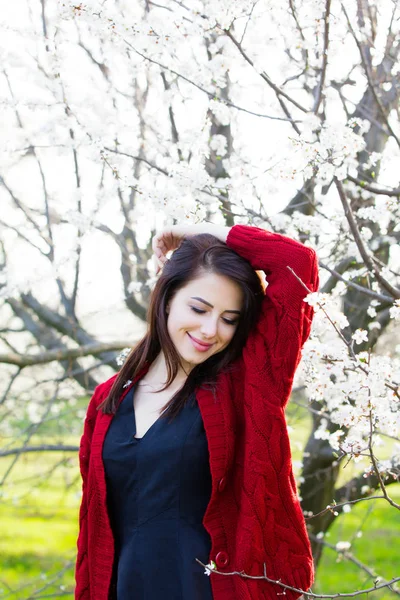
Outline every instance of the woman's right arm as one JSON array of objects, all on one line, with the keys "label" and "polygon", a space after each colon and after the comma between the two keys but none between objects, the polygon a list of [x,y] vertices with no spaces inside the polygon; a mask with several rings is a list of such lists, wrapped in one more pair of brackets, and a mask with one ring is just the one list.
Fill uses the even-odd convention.
[{"label": "woman's right arm", "polygon": [[82,480],[82,496],[79,514],[79,531],[77,543],[77,557],[75,571],[75,578],[76,582],[75,595],[75,600],[90,600],[89,576],[88,561],[88,534],[87,511],[88,498],[87,487],[89,468],[89,462],[92,438],[97,412],[97,407],[99,403],[99,386],[95,390],[88,407],[84,424],[84,430],[80,441],[79,458],[79,463]]}]

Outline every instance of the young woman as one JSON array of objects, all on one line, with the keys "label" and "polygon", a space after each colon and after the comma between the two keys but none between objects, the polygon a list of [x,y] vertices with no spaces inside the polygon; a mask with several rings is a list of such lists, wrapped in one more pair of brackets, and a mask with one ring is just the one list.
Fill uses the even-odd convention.
[{"label": "young woman", "polygon": [[[147,333],[131,353],[119,373],[96,388],[88,408],[80,450],[83,489],[76,570],[76,600],[266,600],[284,594],[291,600],[301,595],[265,578],[307,591],[313,578],[312,556],[294,480],[284,412],[303,345],[311,329],[312,309],[303,298],[318,287],[316,252],[284,236],[241,224],[228,228],[205,224],[197,226],[173,226],[153,238],[153,249],[161,271],[150,300]],[[266,289],[257,271],[266,273]]]}]

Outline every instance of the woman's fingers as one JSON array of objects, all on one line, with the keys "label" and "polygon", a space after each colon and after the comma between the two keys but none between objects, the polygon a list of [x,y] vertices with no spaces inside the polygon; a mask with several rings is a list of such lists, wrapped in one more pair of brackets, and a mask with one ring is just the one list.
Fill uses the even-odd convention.
[{"label": "woman's fingers", "polygon": [[169,246],[166,242],[164,233],[160,231],[160,233],[153,237],[152,241],[153,257],[153,264],[155,265],[156,275],[158,275],[162,269],[167,259],[167,253],[169,250]]},{"label": "woman's fingers", "polygon": [[178,225],[174,225],[161,231],[154,236],[152,240],[152,247],[154,254],[160,265],[160,270],[166,262],[168,253],[177,249],[185,237],[196,233],[196,228]]},{"label": "woman's fingers", "polygon": [[153,251],[158,255],[163,254],[165,254],[171,248],[167,247],[169,246],[165,232],[160,232],[160,233],[153,237],[152,244]]},{"label": "woman's fingers", "polygon": [[159,242],[160,234],[156,234],[152,239],[152,247],[153,251],[157,257],[159,255],[161,251],[159,247]]},{"label": "woman's fingers", "polygon": [[155,268],[156,275],[158,275],[162,269],[163,265],[158,257],[154,254],[152,256],[154,268]]},{"label": "woman's fingers", "polygon": [[184,236],[180,236],[175,234],[170,230],[164,230],[159,233],[153,237],[152,244],[152,248],[157,257],[162,260],[166,258],[167,253],[176,249],[180,244]]}]

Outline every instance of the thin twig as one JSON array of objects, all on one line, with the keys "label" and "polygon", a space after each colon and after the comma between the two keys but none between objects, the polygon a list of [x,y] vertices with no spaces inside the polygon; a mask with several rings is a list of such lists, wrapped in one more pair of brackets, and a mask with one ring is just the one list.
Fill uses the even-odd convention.
[{"label": "thin twig", "polygon": [[[382,584],[376,585],[374,587],[347,593],[321,594],[317,594],[284,584],[282,581],[269,578],[266,574],[266,566],[264,563],[264,575],[256,576],[249,575],[241,571],[225,572],[219,571],[216,569],[212,569],[210,573],[227,576],[237,575],[244,578],[254,580],[264,580],[277,585],[281,587],[298,593],[311,598],[331,599],[345,597],[353,597],[372,592],[392,585],[400,580],[400,577],[396,577],[389,581]],[[209,571],[209,567],[196,558],[195,560],[203,567]]]},{"label": "thin twig", "polygon": [[277,94],[277,99],[285,115],[291,120],[291,124],[296,133],[300,136],[301,132],[295,121],[292,120],[290,112],[283,99],[283,98],[278,95]]},{"label": "thin twig", "polygon": [[40,246],[36,244],[23,234],[20,227],[15,227],[5,222],[0,219],[0,225],[13,231],[17,234],[17,236],[33,247],[40,252],[43,256],[47,258],[48,256],[48,252],[44,251]]},{"label": "thin twig", "polygon": [[[381,577],[377,574],[372,571],[372,569],[363,563],[347,550],[340,550],[334,545],[330,543],[323,539],[318,539],[316,535],[310,535],[310,538],[314,541],[334,551],[350,562],[354,564],[361,570],[365,572],[372,578],[376,581],[377,579],[383,583],[389,583],[385,579]],[[390,590],[397,595],[400,595],[400,590],[396,590],[391,587]]]},{"label": "thin twig", "polygon": [[[362,371],[365,375],[369,375],[369,370],[366,366],[361,364],[357,358],[356,354],[355,354],[353,345],[355,340],[347,340],[334,322],[330,317],[322,304],[318,302],[317,304],[320,309],[331,324],[337,333],[348,349],[349,355],[353,359],[355,366],[354,371],[357,369]],[[399,397],[399,385],[396,383],[390,383],[385,380],[385,386],[392,390],[397,397]],[[287,266],[287,268],[294,276],[303,287],[310,293],[312,292],[291,267]],[[354,370],[349,368],[346,370]]]},{"label": "thin twig", "polygon": [[352,34],[356,44],[359,50],[362,64],[364,68],[365,73],[368,83],[370,91],[371,91],[377,106],[388,129],[390,133],[395,140],[398,146],[400,147],[400,139],[398,138],[390,124],[389,120],[384,107],[375,89],[376,85],[373,80],[369,65],[365,58],[362,45],[358,39],[352,26],[351,21],[345,8],[343,3],[340,4],[344,13],[350,30]]},{"label": "thin twig", "polygon": [[[267,74],[263,70],[263,72],[259,74],[266,83],[274,90],[277,95],[285,98],[300,110],[305,113],[309,113],[307,109],[301,105],[278,86],[271,80]],[[239,42],[237,41],[229,30],[223,30],[225,34],[232,41],[248,64],[250,64],[254,69],[254,63],[250,58],[245,52]]]},{"label": "thin twig", "polygon": [[247,20],[246,24],[244,28],[240,42],[241,43],[242,43],[246,34],[248,25],[251,20],[254,10],[259,1],[260,0],[255,0],[255,1],[252,6],[249,14]]},{"label": "thin twig", "polygon": [[[348,341],[344,336],[340,330],[333,321],[327,313],[324,308],[320,303],[318,303],[319,307],[334,328],[337,333],[347,347],[351,349],[351,342]],[[312,293],[312,292],[291,267],[287,266],[288,269],[308,292],[308,293]]]},{"label": "thin twig", "polygon": [[357,500],[347,501],[342,503],[329,505],[323,510],[318,513],[314,514],[311,516],[306,517],[305,520],[309,520],[322,515],[328,512],[331,512],[346,505],[353,504],[363,501],[379,499],[385,499],[385,496],[366,496],[368,497],[361,498],[355,499]]},{"label": "thin twig", "polygon": [[[192,85],[207,95],[211,99],[217,100],[227,106],[248,114],[255,116],[272,120],[285,121],[283,122],[291,121],[291,119],[263,114],[254,112],[239,106],[219,97],[213,92],[209,91],[198,84],[194,81],[179,73],[173,69],[145,55],[134,47],[130,42],[122,38],[125,43],[136,53],[144,59],[175,75],[176,76],[181,79]],[[306,113],[306,109],[301,109]]]},{"label": "thin twig", "polygon": [[7,398],[13,384],[21,372],[21,368],[18,368],[16,372],[12,375],[6,388],[0,400],[0,407],[5,402]]},{"label": "thin twig", "polygon": [[385,289],[395,298],[400,298],[400,290],[394,287],[383,277],[375,264],[366,248],[362,239],[354,216],[344,190],[342,183],[341,183],[335,175],[334,180],[349,226],[359,251],[368,270],[374,274],[376,279],[381,285]]},{"label": "thin twig", "polygon": [[105,145],[104,150],[105,150],[112,153],[130,158],[133,160],[143,162],[149,166],[149,167],[158,171],[168,177],[170,176],[168,172],[164,169],[156,165],[145,158],[144,157],[130,154],[117,149],[113,149]]},{"label": "thin twig", "polygon": [[[369,414],[370,427],[368,444],[368,448],[371,462],[375,473],[377,477],[382,493],[389,504],[396,508],[400,511],[400,505],[393,500],[388,494],[380,472],[378,464],[375,455],[374,455],[372,442],[373,438],[373,429],[372,412],[371,408]],[[370,388],[368,391],[370,396],[371,393]]]},{"label": "thin twig", "polygon": [[400,197],[400,188],[391,189],[385,190],[384,188],[380,188],[376,186],[371,185],[357,178],[347,175],[346,179],[356,184],[365,190],[375,194],[386,195],[390,197]]},{"label": "thin twig", "polygon": [[[305,37],[297,15],[293,0],[289,0],[289,6],[291,10],[292,15],[294,19],[301,38],[304,42],[305,41]],[[307,69],[308,65],[308,50],[305,50],[306,58],[306,64],[305,66]]]},{"label": "thin twig", "polygon": [[339,280],[344,282],[350,287],[356,290],[382,302],[388,302],[392,303],[394,299],[390,296],[387,296],[373,291],[360,285],[354,283],[344,278],[341,274],[327,266],[326,264],[319,261],[319,266],[329,272],[333,275]]}]

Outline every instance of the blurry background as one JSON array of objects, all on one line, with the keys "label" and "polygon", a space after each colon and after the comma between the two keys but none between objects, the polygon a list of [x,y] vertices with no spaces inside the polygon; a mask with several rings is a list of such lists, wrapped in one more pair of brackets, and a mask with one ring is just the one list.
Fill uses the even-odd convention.
[{"label": "blurry background", "polygon": [[400,10],[395,0],[201,0],[105,0],[74,4],[68,0],[14,0],[0,16],[0,104],[1,108],[0,193],[0,599],[73,598],[73,574],[80,488],[77,452],[87,404],[94,387],[118,369],[116,357],[123,348],[133,346],[144,331],[147,303],[155,276],[151,255],[151,235],[166,224],[208,221],[220,224],[249,223],[292,236],[315,248],[320,259],[321,291],[308,299],[317,310],[311,337],[305,346],[288,413],[295,469],[317,567],[315,593],[332,594],[381,587],[373,596],[387,599],[400,594],[392,579],[399,578],[400,490],[399,400],[400,364],[400,256],[399,247],[400,149],[399,96]]}]

